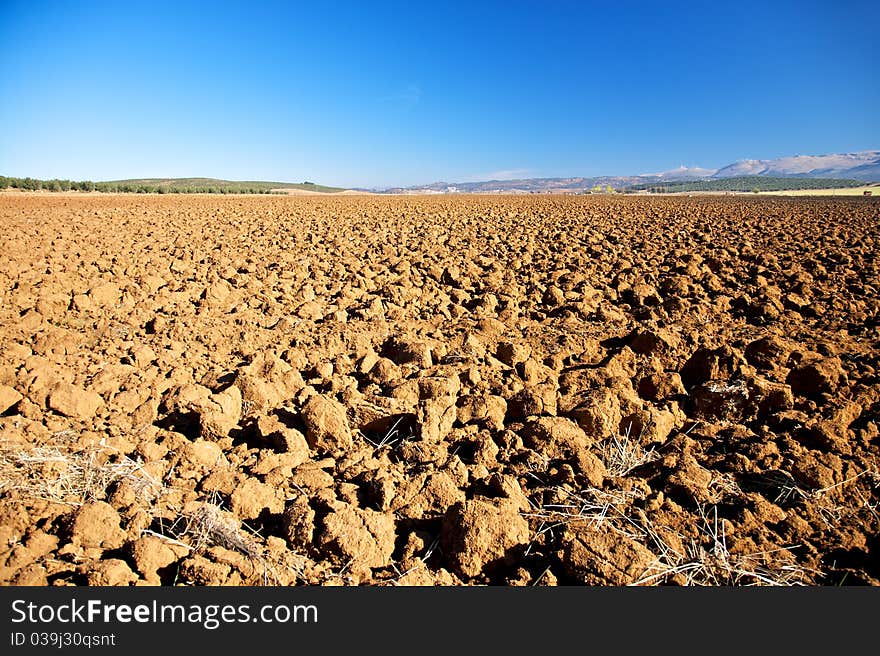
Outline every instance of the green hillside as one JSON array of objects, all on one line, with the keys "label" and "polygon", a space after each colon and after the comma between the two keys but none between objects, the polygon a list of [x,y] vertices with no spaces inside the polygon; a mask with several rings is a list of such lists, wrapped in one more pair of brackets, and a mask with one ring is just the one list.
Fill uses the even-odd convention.
[{"label": "green hillside", "polygon": [[102,184],[136,186],[146,186],[165,189],[171,191],[184,189],[202,191],[213,188],[226,190],[227,192],[248,193],[262,192],[274,189],[293,189],[329,193],[344,191],[340,188],[320,185],[307,181],[300,183],[293,183],[262,181],[232,181],[208,178],[173,178],[169,179],[149,178],[147,179],[135,179],[112,181]]},{"label": "green hillside", "polygon": [[342,188],[319,185],[312,182],[292,183],[261,181],[232,181],[209,178],[157,178],[133,179],[97,182],[62,180],[58,179],[46,180],[0,176],[0,188],[15,188],[25,190],[69,191],[73,190],[84,191],[139,193],[249,193],[265,194],[277,189],[295,189],[325,193],[341,192]]},{"label": "green hillside", "polygon": [[622,192],[629,193],[644,191],[655,193],[709,192],[715,191],[720,192],[730,191],[735,192],[764,192],[811,189],[831,189],[855,187],[865,184],[856,180],[838,179],[749,176],[705,180],[661,182],[654,182],[635,185],[624,188]]}]

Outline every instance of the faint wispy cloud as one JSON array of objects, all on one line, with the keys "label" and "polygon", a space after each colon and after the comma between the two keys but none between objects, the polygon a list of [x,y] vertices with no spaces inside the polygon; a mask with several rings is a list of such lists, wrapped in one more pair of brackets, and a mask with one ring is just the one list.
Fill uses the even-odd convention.
[{"label": "faint wispy cloud", "polygon": [[479,174],[470,176],[466,181],[476,182],[478,181],[501,180],[511,180],[527,178],[531,170],[526,168],[520,168],[516,169],[499,170],[487,173]]},{"label": "faint wispy cloud", "polygon": [[407,112],[413,109],[420,102],[422,95],[422,91],[421,87],[415,84],[411,84],[379,99],[382,103],[388,105],[394,109],[401,112]]}]

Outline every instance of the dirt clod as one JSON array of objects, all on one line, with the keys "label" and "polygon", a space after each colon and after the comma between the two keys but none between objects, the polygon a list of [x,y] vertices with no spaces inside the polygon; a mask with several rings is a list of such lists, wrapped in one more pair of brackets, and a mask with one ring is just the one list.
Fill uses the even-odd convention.
[{"label": "dirt clod", "polygon": [[319,549],[340,564],[347,564],[353,571],[363,574],[371,568],[385,567],[389,564],[394,549],[395,527],[392,517],[386,514],[344,504],[324,517],[316,536],[316,544]]},{"label": "dirt clod", "polygon": [[51,409],[65,416],[85,421],[91,419],[103,404],[103,399],[97,393],[85,390],[69,384],[59,384],[50,391],[48,398],[48,404]]},{"label": "dirt clod", "polygon": [[306,428],[306,438],[310,447],[320,452],[331,452],[350,448],[353,442],[350,428],[346,414],[345,407],[333,399],[320,395],[313,395],[306,403],[302,411],[302,418]]},{"label": "dirt clod", "polygon": [[0,385],[0,414],[4,413],[19,402],[24,397],[13,388],[7,385]]},{"label": "dirt clod", "polygon": [[87,548],[114,549],[121,547],[125,540],[126,535],[120,526],[121,519],[119,513],[108,503],[101,501],[96,501],[84,504],[74,513],[69,528],[69,537],[72,542]]},{"label": "dirt clod", "polygon": [[569,530],[563,538],[564,546],[561,559],[567,574],[579,582],[588,585],[610,585],[619,586],[633,583],[645,574],[655,557],[647,548],[635,541],[619,534],[608,528],[583,527]]},{"label": "dirt clod", "polygon": [[158,581],[158,572],[169,566],[178,560],[178,555],[166,541],[158,537],[147,535],[133,542],[130,548],[132,559],[136,569],[146,581]]},{"label": "dirt clod", "polygon": [[824,394],[834,394],[845,377],[839,358],[819,358],[812,358],[793,368],[789,373],[786,380],[796,395],[804,396],[815,399]]},{"label": "dirt clod", "polygon": [[529,536],[528,523],[522,518],[514,505],[478,500],[456,503],[446,514],[443,521],[441,536],[441,546],[454,570],[464,576],[470,577],[479,575],[486,567],[512,561],[514,549],[527,543]]}]

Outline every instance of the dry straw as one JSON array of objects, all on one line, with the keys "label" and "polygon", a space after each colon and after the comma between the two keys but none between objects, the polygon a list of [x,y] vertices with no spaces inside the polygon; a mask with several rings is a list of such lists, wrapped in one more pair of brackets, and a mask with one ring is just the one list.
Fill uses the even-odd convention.
[{"label": "dry straw", "polygon": [[76,451],[64,451],[56,447],[44,447],[22,444],[18,442],[0,441],[0,492],[15,492],[26,497],[46,500],[71,505],[79,505],[92,501],[106,499],[108,490],[112,485],[124,481],[130,485],[140,500],[148,502],[156,498],[162,489],[162,483],[142,468],[143,464],[124,455],[116,459],[97,447]]}]

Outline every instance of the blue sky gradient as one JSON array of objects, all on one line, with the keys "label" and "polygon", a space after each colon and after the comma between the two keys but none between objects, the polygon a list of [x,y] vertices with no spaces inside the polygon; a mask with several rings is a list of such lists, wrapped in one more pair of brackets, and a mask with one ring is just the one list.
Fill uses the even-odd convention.
[{"label": "blue sky gradient", "polygon": [[639,174],[686,166],[718,167],[739,159],[880,149],[879,2],[867,2],[550,2],[308,2],[53,2],[0,0],[0,175],[101,180],[158,176],[294,181],[367,187],[504,178]]}]

